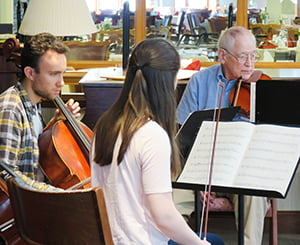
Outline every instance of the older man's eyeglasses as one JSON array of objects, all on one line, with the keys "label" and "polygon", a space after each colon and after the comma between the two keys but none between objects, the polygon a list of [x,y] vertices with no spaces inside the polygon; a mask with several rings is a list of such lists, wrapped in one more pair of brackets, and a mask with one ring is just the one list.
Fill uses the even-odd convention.
[{"label": "older man's eyeglasses", "polygon": [[252,62],[258,61],[257,60],[259,57],[257,53],[255,52],[247,54],[242,54],[238,56],[236,56],[227,50],[228,49],[222,48],[224,51],[236,59],[240,64],[244,64],[245,63],[249,60]]}]

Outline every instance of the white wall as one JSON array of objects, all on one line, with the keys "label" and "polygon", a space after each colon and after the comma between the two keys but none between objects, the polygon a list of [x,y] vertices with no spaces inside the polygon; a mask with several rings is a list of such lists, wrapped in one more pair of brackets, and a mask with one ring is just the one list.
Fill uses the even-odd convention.
[{"label": "white wall", "polygon": [[13,23],[13,14],[14,13],[13,6],[13,0],[0,0],[0,23]]}]

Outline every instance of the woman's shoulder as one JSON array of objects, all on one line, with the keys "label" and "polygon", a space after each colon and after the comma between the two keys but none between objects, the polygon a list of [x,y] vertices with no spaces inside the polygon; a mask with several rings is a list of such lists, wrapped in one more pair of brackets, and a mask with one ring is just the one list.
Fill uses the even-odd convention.
[{"label": "woman's shoulder", "polygon": [[150,130],[150,134],[152,132],[158,133],[159,132],[163,133],[164,131],[166,134],[165,130],[155,121],[150,119],[137,131],[140,131],[142,133],[149,132]]},{"label": "woman's shoulder", "polygon": [[157,140],[162,140],[168,138],[167,132],[155,121],[153,120],[149,120],[136,132],[136,136],[140,137],[144,139],[149,139],[149,138]]}]

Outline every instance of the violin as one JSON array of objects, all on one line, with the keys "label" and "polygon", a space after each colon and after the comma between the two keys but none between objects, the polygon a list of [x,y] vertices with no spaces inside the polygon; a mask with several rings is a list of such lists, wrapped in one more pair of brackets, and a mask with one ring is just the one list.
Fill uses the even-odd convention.
[{"label": "violin", "polygon": [[[231,92],[230,96],[231,106],[241,106],[240,113],[248,117],[250,116],[250,89],[251,85],[249,82],[245,82],[240,79],[242,78],[239,78],[236,84],[236,86]],[[259,79],[260,80],[272,80],[270,79],[272,78],[265,74],[262,74]]]}]

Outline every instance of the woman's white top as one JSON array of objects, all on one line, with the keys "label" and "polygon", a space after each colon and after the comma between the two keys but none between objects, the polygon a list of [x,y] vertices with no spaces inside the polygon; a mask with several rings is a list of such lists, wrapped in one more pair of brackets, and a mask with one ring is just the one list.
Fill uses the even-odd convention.
[{"label": "woman's white top", "polygon": [[103,188],[108,214],[114,242],[116,244],[154,245],[167,244],[169,239],[158,229],[154,223],[149,210],[145,201],[145,196],[148,194],[172,192],[170,166],[171,149],[169,139],[167,133],[160,125],[153,121],[147,121],[133,136],[128,148],[120,165],[117,165],[117,157],[122,138],[119,136],[114,147],[113,160],[111,164],[102,167],[93,162],[94,150],[94,146],[91,152],[91,169],[92,187],[99,186]]}]

